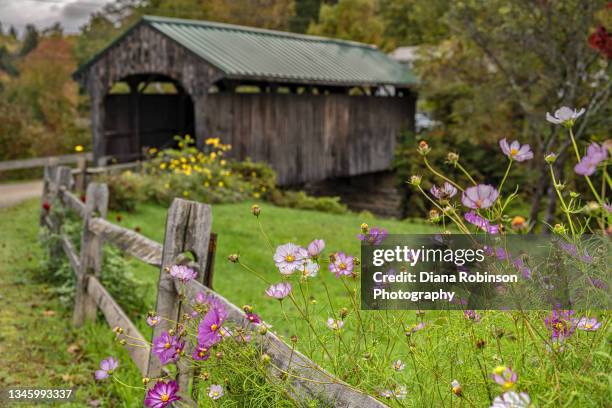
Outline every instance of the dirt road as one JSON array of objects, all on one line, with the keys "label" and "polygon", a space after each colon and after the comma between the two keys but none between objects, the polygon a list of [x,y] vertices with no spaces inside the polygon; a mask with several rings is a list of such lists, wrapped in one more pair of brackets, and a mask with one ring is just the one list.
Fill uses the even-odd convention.
[{"label": "dirt road", "polygon": [[28,182],[5,184],[0,184],[0,208],[7,207],[14,205],[31,198],[39,197],[42,192],[42,181],[32,181]]}]

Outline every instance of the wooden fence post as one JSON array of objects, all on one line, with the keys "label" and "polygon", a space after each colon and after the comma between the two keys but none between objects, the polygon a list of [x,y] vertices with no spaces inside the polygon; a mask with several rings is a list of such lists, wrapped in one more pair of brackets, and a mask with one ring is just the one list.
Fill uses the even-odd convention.
[{"label": "wooden fence post", "polygon": [[[70,168],[62,166],[55,167],[54,174],[53,173],[54,178],[49,187],[48,195],[47,196],[52,209],[54,205],[62,206],[58,201],[59,195],[62,188],[70,189],[72,185],[72,176]],[[51,265],[55,265],[59,259],[61,259],[63,252],[61,241],[58,239],[60,234],[63,221],[63,213],[48,213],[46,219],[49,220],[49,231],[56,237],[49,242],[49,258]]]},{"label": "wooden fence post", "polygon": [[85,214],[83,218],[83,229],[81,238],[80,269],[77,274],[75,301],[73,319],[73,324],[78,327],[83,324],[86,319],[91,320],[95,319],[96,313],[96,304],[94,299],[87,295],[87,280],[89,275],[99,276],[102,264],[102,239],[91,231],[89,227],[89,220],[94,217],[104,218],[107,216],[108,200],[108,188],[106,184],[90,183],[87,189],[86,197]]},{"label": "wooden fence post", "polygon": [[[169,321],[179,321],[181,312],[181,301],[175,285],[175,281],[168,273],[170,267],[180,262],[185,263],[184,253],[190,253],[194,258],[194,262],[190,264],[198,273],[197,281],[202,282],[207,282],[206,269],[212,220],[212,212],[209,205],[175,198],[170,207],[167,216],[166,227],[158,287],[158,293],[156,311],[159,316],[163,318],[160,324],[153,328],[153,338],[158,337],[162,332],[177,328]],[[192,399],[187,393],[189,382],[193,374],[192,370],[185,365],[179,363],[178,381],[183,399],[188,401]],[[152,378],[158,377],[163,373],[158,357],[151,352],[149,362],[147,377]],[[192,350],[185,350],[186,355]]]},{"label": "wooden fence post", "polygon": [[77,168],[79,171],[76,177],[76,190],[80,193],[85,193],[87,184],[87,158],[84,156],[78,158],[77,163]]},{"label": "wooden fence post", "polygon": [[50,195],[51,187],[55,181],[55,177],[57,170],[58,164],[58,160],[54,158],[50,158],[45,166],[43,174],[43,189],[41,198],[40,221],[40,225],[43,226],[45,225],[45,217],[47,216],[48,212],[47,206],[51,204],[52,198]]}]

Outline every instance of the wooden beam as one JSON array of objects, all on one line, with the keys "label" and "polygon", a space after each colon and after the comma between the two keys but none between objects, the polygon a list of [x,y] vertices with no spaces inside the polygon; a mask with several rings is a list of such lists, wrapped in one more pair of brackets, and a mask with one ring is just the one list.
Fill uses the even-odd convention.
[{"label": "wooden beam", "polygon": [[67,235],[63,234],[61,236],[61,241],[64,252],[66,255],[72,268],[75,275],[79,275],[78,274],[81,268],[79,257],[72,243]]},{"label": "wooden beam", "polygon": [[92,161],[93,157],[93,153],[83,153],[81,154],[73,154],[61,156],[52,156],[36,158],[7,161],[0,162],[0,171],[4,171],[30,168],[43,167],[48,165],[67,164],[77,163],[81,159]]},{"label": "wooden beam", "polygon": [[150,265],[158,267],[161,266],[162,252],[162,248],[161,244],[131,230],[113,224],[106,220],[99,218],[94,218],[89,221],[89,227],[91,231],[105,240],[127,253]]},{"label": "wooden beam", "polygon": [[85,216],[86,206],[83,202],[67,189],[63,188],[60,195],[63,204],[77,213],[82,218]]},{"label": "wooden beam", "polygon": [[[129,342],[125,346],[132,359],[142,374],[146,375],[150,350],[149,344],[133,323],[95,276],[88,276],[87,289],[88,296],[92,298],[100,309],[109,325],[114,328],[119,327],[123,330],[123,334],[130,336]],[[132,347],[130,344],[136,344]]]}]

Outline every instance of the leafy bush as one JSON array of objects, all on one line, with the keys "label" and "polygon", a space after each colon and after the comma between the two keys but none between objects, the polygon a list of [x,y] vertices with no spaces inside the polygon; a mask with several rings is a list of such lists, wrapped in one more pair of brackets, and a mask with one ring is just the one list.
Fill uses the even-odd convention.
[{"label": "leafy bush", "polygon": [[130,212],[134,210],[137,204],[146,200],[146,192],[144,179],[141,176],[130,171],[127,171],[119,174],[110,174],[106,176],[103,181],[107,183],[109,190],[109,209],[117,211],[126,211]]},{"label": "leafy bush", "polygon": [[270,201],[277,206],[318,211],[333,213],[337,214],[346,213],[348,210],[346,205],[340,202],[340,197],[315,197],[307,195],[304,191],[285,191],[275,190],[270,196]]}]

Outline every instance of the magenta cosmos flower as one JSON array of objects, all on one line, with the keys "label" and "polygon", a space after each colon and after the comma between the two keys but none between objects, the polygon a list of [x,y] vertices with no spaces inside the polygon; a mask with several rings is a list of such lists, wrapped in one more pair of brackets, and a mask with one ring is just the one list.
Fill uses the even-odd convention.
[{"label": "magenta cosmos flower", "polygon": [[325,243],[323,240],[319,239],[315,239],[309,244],[307,249],[308,251],[309,256],[314,257],[315,257],[321,253],[325,247]]},{"label": "magenta cosmos flower", "polygon": [[208,395],[211,399],[216,400],[220,398],[224,395],[223,387],[220,385],[216,384],[212,384],[209,389],[209,391]]},{"label": "magenta cosmos flower", "polygon": [[508,390],[512,388],[516,384],[518,377],[517,373],[512,370],[511,368],[503,366],[498,366],[494,371],[492,375],[492,379],[498,384],[503,387],[504,390]]},{"label": "magenta cosmos flower", "polygon": [[182,282],[186,282],[196,278],[197,274],[194,270],[184,265],[173,265],[170,269],[170,275],[174,278],[179,280]]},{"label": "magenta cosmos flower", "polygon": [[198,344],[209,347],[221,341],[222,336],[220,332],[221,327],[226,317],[226,313],[222,313],[217,309],[211,309],[204,317],[201,321],[198,327]]},{"label": "magenta cosmos flower", "polygon": [[573,317],[574,311],[572,310],[558,310],[554,309],[550,315],[545,318],[545,324],[551,335],[552,339],[555,340],[563,341],[571,336],[574,332],[576,327],[575,320]]},{"label": "magenta cosmos flower", "polygon": [[505,138],[500,140],[499,144],[502,151],[510,160],[514,160],[518,162],[529,160],[533,158],[533,153],[529,144],[520,145],[519,141],[514,141],[509,144]]},{"label": "magenta cosmos flower", "polygon": [[377,227],[372,227],[374,228],[370,228],[367,234],[358,234],[358,239],[371,245],[380,245],[384,240],[387,237],[388,233],[386,229]]},{"label": "magenta cosmos flower", "polygon": [[447,200],[455,196],[457,192],[457,188],[448,182],[444,182],[441,188],[434,185],[430,188],[430,192],[433,196],[439,200]]},{"label": "magenta cosmos flower", "polygon": [[194,350],[192,354],[193,359],[199,361],[207,360],[210,356],[210,348],[205,346],[199,345],[198,346],[194,348]]},{"label": "magenta cosmos flower", "polygon": [[490,234],[495,234],[499,233],[499,228],[500,228],[499,224],[491,225],[490,221],[479,215],[473,211],[468,211],[463,217],[470,223],[476,226],[480,229]]},{"label": "magenta cosmos flower", "polygon": [[154,387],[148,390],[145,399],[145,406],[152,408],[164,408],[176,401],[180,400],[180,397],[177,395],[179,388],[175,380],[167,382],[159,380]]},{"label": "magenta cosmos flower", "polygon": [[114,370],[118,367],[118,362],[114,357],[109,357],[102,360],[99,365],[100,369],[95,371],[95,380],[102,380],[107,378],[112,375]]},{"label": "magenta cosmos flower", "polygon": [[464,206],[474,209],[489,208],[497,199],[500,193],[493,186],[481,184],[466,189],[462,196],[462,202]]},{"label": "magenta cosmos flower", "polygon": [[583,318],[579,319],[576,325],[577,328],[584,331],[596,331],[601,327],[602,323],[597,320],[596,318],[592,318],[582,317]]},{"label": "magenta cosmos flower", "polygon": [[277,267],[282,274],[287,275],[292,274],[295,270],[299,268],[308,257],[308,253],[306,249],[292,243],[288,243],[277,247],[277,248],[273,258]]},{"label": "magenta cosmos flower", "polygon": [[153,345],[152,349],[153,353],[157,355],[162,365],[164,365],[168,363],[177,361],[184,348],[185,342],[180,340],[177,336],[171,336],[166,330],[159,336],[153,340]]},{"label": "magenta cosmos flower", "polygon": [[288,296],[292,289],[291,283],[286,282],[282,282],[280,283],[271,285],[265,292],[268,296],[276,299],[281,300]]},{"label": "magenta cosmos flower", "polygon": [[349,276],[353,273],[354,267],[354,257],[346,254],[342,252],[337,252],[339,253],[334,254],[333,259],[334,260],[330,259],[329,270],[330,272],[335,273],[337,279],[338,278],[343,275]]},{"label": "magenta cosmos flower", "polygon": [[464,317],[466,320],[470,320],[476,322],[480,322],[481,318],[480,314],[479,314],[474,310],[464,310]]},{"label": "magenta cosmos flower", "polygon": [[260,318],[257,314],[253,313],[247,313],[245,317],[251,323],[255,324],[259,324],[261,323],[261,319]]}]

